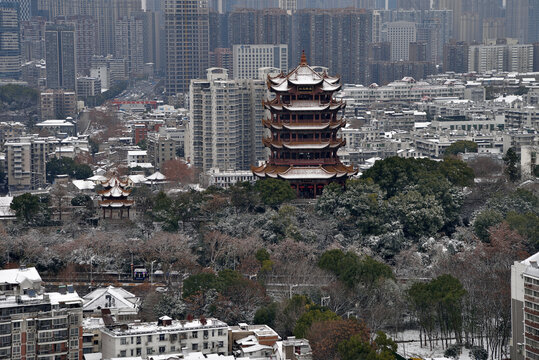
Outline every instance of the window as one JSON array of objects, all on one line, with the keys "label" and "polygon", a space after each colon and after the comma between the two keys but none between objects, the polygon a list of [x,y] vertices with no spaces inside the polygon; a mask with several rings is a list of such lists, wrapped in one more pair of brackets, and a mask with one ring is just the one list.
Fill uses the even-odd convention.
[{"label": "window", "polygon": [[147,337],[147,341],[150,342],[152,341],[152,335],[148,335]]},{"label": "window", "polygon": [[71,328],[70,331],[70,336],[78,336],[79,334],[79,329],[77,328]]},{"label": "window", "polygon": [[126,354],[126,350],[121,350],[120,353],[120,357],[126,357],[127,353]]},{"label": "window", "polygon": [[224,342],[223,341],[219,341],[218,343],[218,347],[220,348],[224,346]]},{"label": "window", "polygon": [[141,344],[141,338],[142,337],[138,336],[136,338],[136,344]]},{"label": "window", "polygon": [[153,352],[153,348],[148,347],[146,350],[147,355],[151,355]]},{"label": "window", "polygon": [[198,332],[197,331],[193,331],[192,334],[192,338],[198,338]]},{"label": "window", "polygon": [[197,351],[198,349],[198,344],[192,344],[192,349],[193,351]]},{"label": "window", "polygon": [[203,349],[208,349],[208,342],[204,342],[203,345]]},{"label": "window", "polygon": [[166,348],[165,346],[161,346],[160,348],[159,346],[159,354],[162,354],[166,352]]},{"label": "window", "polygon": [[165,341],[165,334],[160,334],[159,337],[159,341]]},{"label": "window", "polygon": [[120,340],[120,344],[122,345],[126,345],[127,343],[127,338],[121,338]]},{"label": "window", "polygon": [[141,348],[136,348],[136,356],[141,356]]}]

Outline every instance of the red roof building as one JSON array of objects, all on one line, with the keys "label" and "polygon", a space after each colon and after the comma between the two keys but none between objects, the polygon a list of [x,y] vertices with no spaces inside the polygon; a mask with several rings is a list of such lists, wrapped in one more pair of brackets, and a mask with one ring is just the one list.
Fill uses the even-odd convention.
[{"label": "red roof building", "polygon": [[338,131],[346,122],[337,114],[345,108],[345,103],[334,99],[332,94],[341,89],[338,77],[331,77],[324,73],[315,72],[307,63],[304,53],[298,66],[287,75],[281,74],[274,77],[268,76],[267,84],[271,92],[275,93],[275,99],[263,103],[271,114],[270,119],[263,119],[263,125],[271,131],[271,136],[263,139],[264,145],[270,149],[270,157],[265,165],[251,169],[258,178],[277,178],[287,180],[300,198],[314,198],[322,194],[323,188],[331,182],[336,182],[344,186],[347,179],[357,173],[353,168],[342,164],[337,155],[338,149],[345,145],[345,140],[338,135]]}]

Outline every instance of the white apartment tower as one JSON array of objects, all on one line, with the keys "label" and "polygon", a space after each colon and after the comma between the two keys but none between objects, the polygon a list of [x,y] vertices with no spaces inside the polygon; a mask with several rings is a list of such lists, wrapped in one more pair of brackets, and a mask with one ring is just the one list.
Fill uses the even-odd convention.
[{"label": "white apartment tower", "polygon": [[233,45],[233,73],[235,79],[257,79],[259,68],[270,67],[278,68],[284,73],[288,73],[288,47],[285,43],[278,45]]},{"label": "white apartment tower", "polygon": [[297,9],[297,0],[279,0],[279,8],[291,13],[296,11]]},{"label": "white apartment tower", "polygon": [[259,160],[263,160],[265,154],[262,141],[264,131],[261,120],[264,114],[264,110],[261,104],[267,90],[264,80],[245,79],[237,80],[229,80],[227,70],[222,68],[209,68],[207,74],[207,79],[192,80],[189,93],[190,117],[186,147],[186,156],[196,168],[204,172],[214,168],[221,170],[247,170]]},{"label": "white apartment tower", "polygon": [[411,42],[416,42],[416,24],[412,22],[400,21],[387,23],[387,39],[391,45],[391,61],[397,61],[401,60],[408,61],[409,59],[409,46]]}]

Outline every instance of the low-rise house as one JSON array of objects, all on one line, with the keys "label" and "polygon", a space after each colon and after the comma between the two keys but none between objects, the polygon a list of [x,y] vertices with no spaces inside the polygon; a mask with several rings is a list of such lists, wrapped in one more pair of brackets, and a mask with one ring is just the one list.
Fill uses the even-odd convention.
[{"label": "low-rise house", "polygon": [[140,304],[140,298],[124,289],[111,286],[104,288],[99,288],[91,292],[83,297],[84,301],[83,310],[86,315],[101,315],[101,309],[109,309],[117,322],[123,322],[131,320],[134,320],[138,312]]}]

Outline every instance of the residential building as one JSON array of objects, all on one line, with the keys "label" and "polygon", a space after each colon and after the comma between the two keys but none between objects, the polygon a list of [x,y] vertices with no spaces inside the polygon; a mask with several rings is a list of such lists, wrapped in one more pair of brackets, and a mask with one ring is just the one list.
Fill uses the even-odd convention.
[{"label": "residential building", "polygon": [[45,38],[46,48],[46,61],[47,87],[53,89],[61,89],[75,91],[76,85],[76,75],[75,38],[75,27],[71,24],[51,24],[46,26]]},{"label": "residential building", "polygon": [[36,124],[36,128],[39,129],[41,134],[45,133],[49,136],[54,136],[59,139],[62,139],[76,135],[76,127],[71,118],[67,118],[66,120],[55,120],[57,119],[50,120],[46,120],[42,122]]},{"label": "residential building", "polygon": [[35,268],[0,270],[0,281],[5,289],[4,294],[0,300],[0,336],[2,340],[0,350],[0,357],[12,359],[46,359],[44,358],[74,360],[82,359],[82,300],[74,290],[72,286],[61,286],[58,292],[44,292],[41,286],[41,279]]},{"label": "residential building", "polygon": [[276,342],[273,346],[274,358],[277,360],[312,360],[312,350],[309,341],[305,339],[297,339],[294,337],[289,337],[285,340]]},{"label": "residential building", "polygon": [[365,65],[368,57],[368,46],[373,40],[373,17],[371,12],[363,9],[348,9],[306,9],[298,10],[293,16],[293,36],[291,48],[292,50],[291,57],[294,63],[299,59],[303,49],[312,64],[327,67],[331,72],[341,74],[343,83],[368,84],[368,69]]},{"label": "residential building", "polygon": [[177,149],[181,147],[182,143],[179,141],[177,141],[170,136],[166,134],[163,135],[158,133],[148,133],[146,138],[147,142],[147,161],[153,164],[156,169],[161,169],[161,166],[167,161],[175,159],[178,157],[177,153]]},{"label": "residential building", "polygon": [[133,323],[120,327],[109,326],[101,329],[102,352],[103,358],[120,358],[140,356],[147,357],[154,355],[161,355],[179,353],[201,352],[205,354],[213,354],[228,355],[228,328],[227,324],[214,318],[205,318],[188,321],[180,321],[164,316],[155,323]]},{"label": "residential building", "polygon": [[387,23],[387,41],[391,43],[391,61],[398,61],[402,60],[407,61],[409,60],[409,53],[410,43],[416,42],[416,24],[411,22],[399,21],[395,22]]},{"label": "residential building", "polygon": [[539,0],[506,0],[506,22],[507,34],[509,37],[518,39],[521,44],[539,42]]},{"label": "residential building", "polygon": [[26,127],[23,123],[19,122],[0,122],[0,149],[3,149],[3,144],[7,141],[13,138],[19,137],[24,135],[26,131]]},{"label": "residential building", "polygon": [[75,92],[60,90],[47,90],[40,93],[40,111],[42,120],[57,119],[64,119],[68,117],[76,118],[77,114],[77,98]]},{"label": "residential building", "polygon": [[18,79],[22,73],[20,69],[21,63],[20,40],[19,14],[20,8],[18,3],[6,2],[0,1],[0,78],[7,78]]},{"label": "residential building", "polygon": [[520,72],[524,73],[533,71],[533,58],[534,52],[533,45],[503,44],[498,44],[494,45],[473,45],[469,47],[468,66],[468,71],[475,71],[480,73],[484,73],[488,71],[494,71],[501,72],[505,71],[516,72]]},{"label": "residential building", "polygon": [[261,120],[264,114],[264,110],[260,105],[266,94],[267,89],[264,80],[243,79],[229,80],[226,69],[209,68],[206,79],[191,80],[191,85],[189,99],[190,120],[188,126],[188,139],[186,147],[186,158],[197,168],[205,172],[213,168],[217,168],[221,170],[247,170],[252,165],[265,158],[262,141],[263,129]]},{"label": "residential building", "polygon": [[235,79],[257,79],[259,69],[265,67],[272,67],[280,69],[284,73],[288,72],[288,46],[284,44],[278,45],[233,45],[233,73]]},{"label": "residential building", "polygon": [[214,186],[226,189],[232,185],[237,183],[246,182],[254,183],[257,180],[253,173],[249,170],[225,171],[221,171],[217,168],[213,168],[208,171],[201,174],[201,185],[205,187]]},{"label": "residential building", "polygon": [[128,165],[142,163],[146,163],[148,162],[147,151],[145,150],[130,150],[128,151],[127,152],[127,163]]},{"label": "residential building", "polygon": [[469,54],[469,45],[464,42],[452,42],[444,45],[443,62],[443,68],[445,72],[453,72],[462,74],[468,72]]},{"label": "residential building", "polygon": [[531,179],[535,178],[537,173],[539,169],[539,157],[537,156],[539,152],[539,146],[537,145],[535,146],[523,146],[521,149],[521,164],[520,162],[521,175],[523,179]]},{"label": "residential building", "polygon": [[8,186],[11,191],[38,189],[46,184],[46,162],[48,159],[48,155],[53,153],[60,141],[53,137],[42,138],[35,136],[27,137],[15,138],[10,140],[4,144],[6,151],[7,173]]},{"label": "residential building", "polygon": [[297,0],[279,0],[279,8],[291,13],[296,11],[297,9]]},{"label": "residential building", "polygon": [[89,75],[91,60],[92,56],[97,53],[97,22],[92,16],[76,15],[70,16],[63,16],[55,18],[55,24],[65,24],[73,27],[75,32],[75,51],[76,69],[78,74]]},{"label": "residential building", "polygon": [[190,1],[180,0],[165,0],[165,21],[166,43],[166,62],[167,66],[165,87],[168,94],[188,93],[190,80],[200,78],[208,67],[209,61],[208,57],[209,51],[209,12],[207,0],[194,0]]},{"label": "residential building", "polygon": [[210,67],[214,67],[223,68],[227,69],[230,77],[234,78],[233,67],[233,53],[231,49],[227,48],[216,48],[210,52]]},{"label": "residential building", "polygon": [[92,97],[96,96],[101,95],[101,81],[99,78],[90,76],[88,77],[81,77],[77,78],[77,96],[82,97]]},{"label": "residential building", "polygon": [[141,74],[143,72],[144,60],[144,49],[145,45],[144,40],[144,13],[134,14],[129,17],[124,17],[115,21],[115,39],[117,39],[115,46],[115,57],[121,59],[125,59],[126,65],[127,73],[131,75]]},{"label": "residential building", "polygon": [[21,54],[22,62],[45,60],[45,39],[46,19],[42,17],[33,17],[31,21],[21,21]]},{"label": "residential building", "polygon": [[511,324],[512,336],[510,342],[511,359],[515,360],[534,359],[539,357],[539,342],[536,340],[539,333],[539,267],[538,263],[539,259],[539,252],[520,262],[516,260],[511,267]]},{"label": "residential building", "polygon": [[92,291],[83,297],[83,311],[85,315],[96,316],[100,316],[102,313],[101,309],[108,309],[117,322],[123,322],[135,320],[139,310],[141,299],[135,295],[122,288],[118,288],[111,285],[105,288],[99,288]]}]

